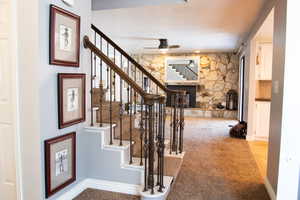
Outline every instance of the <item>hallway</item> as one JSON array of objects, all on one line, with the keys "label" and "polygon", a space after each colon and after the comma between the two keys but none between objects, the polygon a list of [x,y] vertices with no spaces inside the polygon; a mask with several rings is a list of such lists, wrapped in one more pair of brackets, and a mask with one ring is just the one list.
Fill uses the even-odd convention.
[{"label": "hallway", "polygon": [[[263,184],[263,180],[249,147],[247,141],[243,140],[235,139],[228,137],[228,125],[236,123],[235,121],[216,119],[209,119],[187,118],[185,122],[185,155],[181,170],[169,195],[168,200],[270,200]],[[138,199],[138,197],[95,190],[88,189],[76,198],[76,200],[90,200],[95,199],[99,200],[134,199]]]},{"label": "hallway", "polygon": [[228,126],[236,121],[212,119],[205,119],[187,118],[185,126],[185,145],[184,147],[186,152],[183,164],[181,170],[169,195],[168,200],[181,200],[185,199],[192,200],[268,200],[269,198],[257,166],[246,141],[228,137]]}]

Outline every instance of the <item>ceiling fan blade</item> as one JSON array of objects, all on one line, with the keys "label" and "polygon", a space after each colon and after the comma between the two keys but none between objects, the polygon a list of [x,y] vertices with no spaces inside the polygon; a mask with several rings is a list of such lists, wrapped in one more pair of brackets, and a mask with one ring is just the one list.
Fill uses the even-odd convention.
[{"label": "ceiling fan blade", "polygon": [[180,45],[171,45],[167,48],[173,49],[176,48],[180,48]]},{"label": "ceiling fan blade", "polygon": [[144,49],[159,49],[156,47],[144,47]]}]

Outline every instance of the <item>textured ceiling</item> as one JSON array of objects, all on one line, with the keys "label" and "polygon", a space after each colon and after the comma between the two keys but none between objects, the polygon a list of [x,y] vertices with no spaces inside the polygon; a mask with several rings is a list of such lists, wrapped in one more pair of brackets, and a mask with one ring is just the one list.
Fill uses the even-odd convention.
[{"label": "textured ceiling", "polygon": [[93,11],[93,23],[105,33],[113,39],[122,47],[131,53],[155,53],[159,51],[155,50],[144,50],[144,47],[158,46],[159,42],[154,38],[168,38],[170,45],[175,44],[181,45],[181,48],[169,51],[172,53],[189,52],[199,50],[203,52],[215,52],[234,51],[239,40],[247,34],[263,6],[267,0],[189,0],[188,3],[173,4],[154,6],[146,6],[134,8],[128,8],[107,10]]}]

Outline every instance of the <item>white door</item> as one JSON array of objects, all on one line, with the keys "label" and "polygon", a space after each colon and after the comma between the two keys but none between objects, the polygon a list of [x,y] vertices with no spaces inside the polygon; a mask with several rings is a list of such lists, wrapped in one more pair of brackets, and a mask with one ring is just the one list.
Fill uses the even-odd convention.
[{"label": "white door", "polygon": [[12,8],[11,4],[11,0],[0,0],[0,69],[0,200],[16,200],[16,172],[15,149],[15,133],[16,129],[15,120],[15,115],[14,115],[16,108],[15,99],[14,95],[16,91],[14,82],[15,80],[15,74],[12,57],[12,48],[10,48],[11,42],[13,40],[11,32],[12,22],[12,17],[10,9]]}]

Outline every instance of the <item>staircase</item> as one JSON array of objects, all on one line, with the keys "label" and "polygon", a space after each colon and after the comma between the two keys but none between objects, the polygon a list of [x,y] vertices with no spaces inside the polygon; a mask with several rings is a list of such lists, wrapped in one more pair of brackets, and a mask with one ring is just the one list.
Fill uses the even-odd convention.
[{"label": "staircase", "polygon": [[[84,47],[91,51],[91,77],[90,81],[91,87],[91,126],[86,128],[86,132],[90,137],[87,147],[87,151],[93,156],[88,159],[88,165],[91,166],[89,177],[97,179],[102,178],[122,183],[132,184],[139,187],[139,193],[143,199],[166,199],[172,183],[178,172],[184,154],[183,150],[184,110],[184,92],[171,90],[167,88],[110,39],[96,27],[92,24],[93,35],[92,42],[86,35],[84,38]],[[166,118],[166,96],[170,96],[172,101],[171,114],[168,125]],[[99,161],[96,157],[104,157],[108,159]],[[114,170],[114,174],[109,173]]]}]

